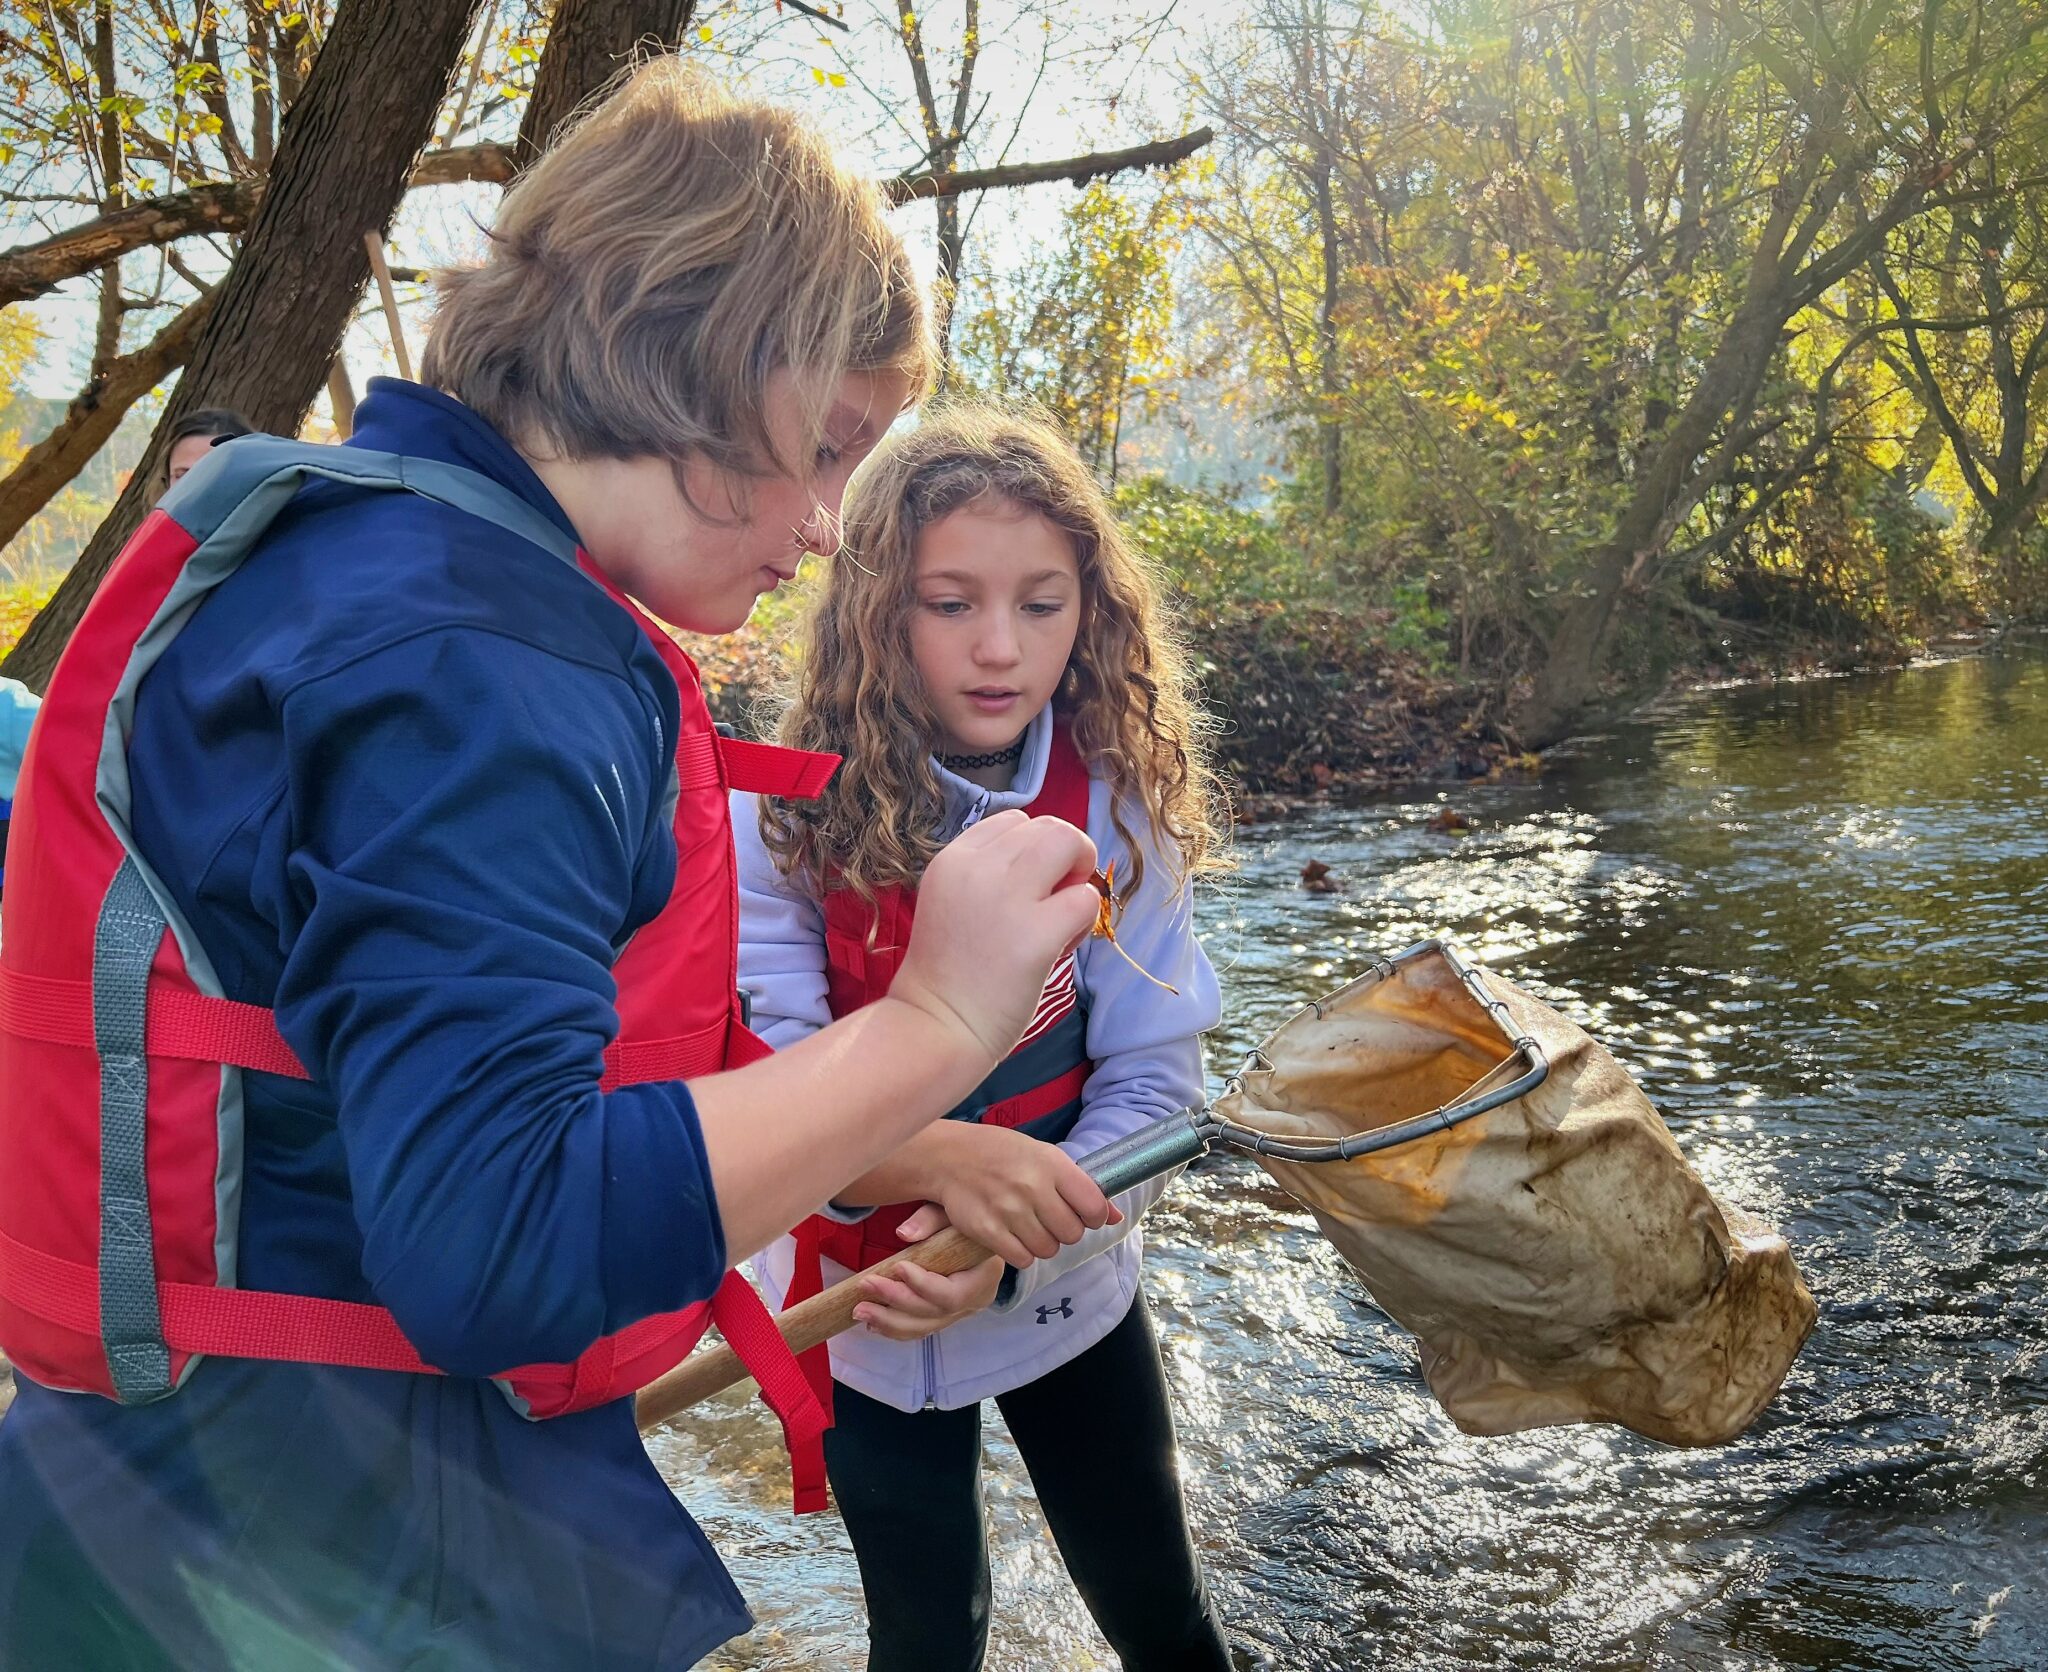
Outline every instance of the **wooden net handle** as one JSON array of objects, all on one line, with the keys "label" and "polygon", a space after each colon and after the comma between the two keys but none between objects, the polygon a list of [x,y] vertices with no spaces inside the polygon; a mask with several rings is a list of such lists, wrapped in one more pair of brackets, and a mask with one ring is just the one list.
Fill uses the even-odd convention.
[{"label": "wooden net handle", "polygon": [[[952,1275],[992,1259],[992,1252],[960,1230],[950,1227],[860,1273],[856,1273],[780,1314],[777,1325],[793,1352],[800,1353],[825,1342],[854,1324],[853,1309],[863,1299],[862,1278],[887,1273],[904,1264],[914,1264],[941,1275]],[[717,1392],[751,1380],[749,1372],[730,1346],[722,1343],[703,1349],[638,1393],[636,1407],[638,1426],[645,1431]]]}]

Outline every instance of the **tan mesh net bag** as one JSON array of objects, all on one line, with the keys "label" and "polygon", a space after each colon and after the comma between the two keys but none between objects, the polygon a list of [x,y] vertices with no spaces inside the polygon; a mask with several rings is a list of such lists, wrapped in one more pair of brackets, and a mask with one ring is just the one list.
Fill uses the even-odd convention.
[{"label": "tan mesh net bag", "polygon": [[[1508,983],[1478,972],[1438,941],[1391,960],[1285,1023],[1262,1044],[1212,1113],[1219,1123],[1268,1140],[1262,1162],[1282,1186],[1305,1203],[1382,1307],[1420,1341],[1422,1373],[1444,1409],[1465,1431],[1489,1435],[1563,1423],[1614,1422],[1673,1445],[1714,1445],[1738,1436],[1771,1400],[1817,1316],[1813,1301],[1778,1233],[1710,1194],[1641,1090],[1610,1054],[1570,1020]],[[1397,1136],[1419,1122],[1422,1131],[1347,1159],[1287,1160],[1285,1150]]]}]

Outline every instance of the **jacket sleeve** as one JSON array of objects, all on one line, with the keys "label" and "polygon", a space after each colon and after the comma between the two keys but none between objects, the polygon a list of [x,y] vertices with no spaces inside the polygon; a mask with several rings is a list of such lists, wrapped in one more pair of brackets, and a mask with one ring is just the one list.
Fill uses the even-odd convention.
[{"label": "jacket sleeve", "polygon": [[[740,895],[740,938],[737,984],[750,995],[754,1029],[773,1049],[782,1050],[830,1023],[825,917],[817,899],[781,874],[768,851],[759,829],[757,796],[735,791],[731,805]],[[828,1200],[819,1212],[842,1223],[857,1223],[875,1212],[872,1207],[845,1207]]]},{"label": "jacket sleeve", "polygon": [[616,1029],[610,966],[618,948],[667,899],[676,857],[665,823],[666,732],[651,697],[622,675],[483,631],[443,629],[379,649],[292,691],[281,703],[288,753],[290,943],[275,1009],[285,1039],[335,1096],[368,1280],[428,1362],[463,1376],[572,1358],[603,1333],[709,1296],[726,1265],[723,1234],[692,1098],[679,1082],[600,1092],[601,1054]]},{"label": "jacket sleeve", "polygon": [[[1203,1099],[1204,1083],[1200,1036],[1220,1019],[1220,996],[1215,975],[1193,929],[1191,885],[1175,885],[1169,861],[1149,850],[1142,884],[1117,921],[1117,940],[1138,964],[1178,991],[1173,995],[1148,981],[1106,941],[1089,939],[1076,955],[1078,982],[1089,1002],[1088,1047],[1095,1066],[1084,1089],[1082,1114],[1061,1147],[1078,1159]],[[1085,1233],[1077,1243],[1006,1277],[994,1310],[1010,1311],[1047,1284],[1124,1240],[1171,1182],[1169,1174],[1116,1197],[1123,1221]],[[1116,859],[1119,873],[1128,874],[1128,854],[1109,815],[1110,787],[1099,781],[1091,785],[1090,834],[1104,860]],[[1126,805],[1125,820],[1138,832],[1147,829],[1142,810]]]}]

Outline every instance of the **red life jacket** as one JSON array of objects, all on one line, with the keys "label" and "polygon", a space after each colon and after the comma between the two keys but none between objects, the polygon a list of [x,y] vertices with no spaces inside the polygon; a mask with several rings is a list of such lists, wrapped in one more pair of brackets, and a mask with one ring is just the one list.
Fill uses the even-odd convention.
[{"label": "red life jacket", "polygon": [[[1069,953],[1052,972],[1031,1025],[1011,1054],[946,1118],[1019,1129],[1050,1143],[1065,1138],[1079,1118],[1084,1085],[1092,1066],[1086,1051],[1086,1009],[1079,1001],[1073,955]],[[835,1020],[885,995],[908,947],[915,908],[915,890],[899,887],[880,890],[872,907],[849,888],[826,893],[828,1005]],[[905,1202],[879,1208],[855,1225],[815,1214],[795,1227],[795,1267],[784,1310],[823,1290],[822,1255],[853,1271],[864,1270],[906,1247],[897,1230],[924,1203]],[[1026,810],[1032,817],[1053,816],[1087,830],[1090,788],[1087,770],[1064,723],[1055,727],[1041,790]],[[825,1507],[822,1447],[813,1459],[791,1445],[798,1514]],[[827,1349],[821,1345],[798,1356],[800,1364],[829,1419],[833,1384]]]},{"label": "red life jacket", "polygon": [[[141,526],[104,581],[57,667],[20,776],[0,918],[0,1345],[20,1372],[49,1387],[137,1403],[170,1395],[207,1354],[432,1374],[384,1308],[238,1287],[235,1278],[242,1069],[307,1079],[265,1007],[227,1000],[200,943],[129,838],[126,751],[138,683],[201,599],[247,559],[263,530],[301,487],[317,478],[422,495],[484,519],[579,565],[639,621],[680,688],[675,829],[679,860],[671,897],[615,962],[619,1035],[605,1053],[604,1087],[705,1075],[767,1054],[741,1021],[735,986],[738,902],[726,796],[732,786],[806,798],[821,791],[837,761],[718,737],[691,662],[539,512],[485,477],[439,462],[253,437],[224,446]],[[598,1341],[571,1363],[510,1367],[496,1379],[522,1413],[540,1419],[629,1395],[681,1361],[713,1319],[747,1360],[794,1443],[815,1439],[827,1423],[754,1290],[731,1272],[712,1301],[644,1320]]]}]

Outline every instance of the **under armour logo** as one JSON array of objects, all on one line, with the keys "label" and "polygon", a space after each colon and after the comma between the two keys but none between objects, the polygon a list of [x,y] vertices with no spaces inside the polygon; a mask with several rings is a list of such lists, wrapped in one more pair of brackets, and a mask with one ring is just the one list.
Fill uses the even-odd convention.
[{"label": "under armour logo", "polygon": [[1072,1304],[1072,1297],[1063,1297],[1056,1305],[1041,1305],[1037,1307],[1037,1322],[1042,1325],[1049,1323],[1054,1315],[1068,1320],[1073,1317]]}]

